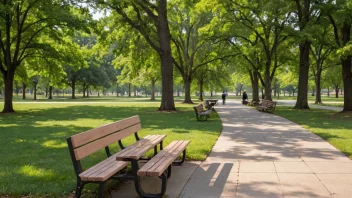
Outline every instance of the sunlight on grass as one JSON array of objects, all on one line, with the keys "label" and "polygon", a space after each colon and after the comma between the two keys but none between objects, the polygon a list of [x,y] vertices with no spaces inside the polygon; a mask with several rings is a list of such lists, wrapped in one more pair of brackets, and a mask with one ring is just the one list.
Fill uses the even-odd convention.
[{"label": "sunlight on grass", "polygon": [[50,140],[48,141],[47,141],[41,144],[43,147],[52,148],[65,148],[67,147],[67,143],[60,141],[60,142],[58,141]]},{"label": "sunlight on grass", "polygon": [[37,168],[31,165],[25,165],[20,168],[18,172],[26,176],[35,177],[51,177],[55,174],[52,171],[43,169],[44,168]]},{"label": "sunlight on grass", "polygon": [[[139,133],[141,138],[149,134],[166,134],[165,146],[174,140],[191,140],[187,150],[187,160],[204,160],[211,150],[219,135],[222,127],[220,119],[214,110],[208,122],[198,122],[194,114],[193,104],[186,104],[176,103],[177,112],[157,112],[160,102],[116,102],[86,103],[82,101],[73,103],[14,103],[16,114],[0,114],[1,134],[0,143],[3,149],[0,150],[0,195],[18,196],[27,195],[43,197],[65,197],[74,190],[76,180],[66,141],[67,137],[119,120],[136,115],[140,115],[142,129]],[[82,160],[83,169],[92,166],[106,157],[103,149]],[[135,142],[134,137],[123,138],[123,142],[126,147]],[[114,144],[111,149],[112,153],[118,151],[118,145]],[[96,185],[88,186],[87,189],[96,190]],[[12,185],[15,180],[17,185]]]}]

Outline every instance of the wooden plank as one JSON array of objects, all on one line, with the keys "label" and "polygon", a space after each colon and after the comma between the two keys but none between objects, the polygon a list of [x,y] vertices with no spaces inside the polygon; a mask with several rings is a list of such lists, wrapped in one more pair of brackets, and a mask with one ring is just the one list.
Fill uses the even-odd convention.
[{"label": "wooden plank", "polygon": [[96,170],[96,172],[90,175],[85,181],[105,181],[113,175],[115,174],[122,169],[127,166],[128,162],[116,161],[113,163],[109,164],[109,166],[106,166],[100,169]]},{"label": "wooden plank", "polygon": [[134,159],[138,159],[152,148],[160,143],[166,136],[167,135],[150,135],[148,139],[144,139],[146,140],[142,143],[141,144],[132,146],[129,150],[123,153],[118,153],[118,155],[116,157],[117,160]]},{"label": "wooden plank", "polygon": [[97,151],[98,150],[103,148],[111,144],[116,142],[124,137],[129,136],[127,135],[135,132],[141,129],[141,125],[139,124],[136,125],[134,125],[128,128],[126,128],[117,133],[112,133],[114,134],[109,135],[90,143],[75,149],[74,151],[76,159],[77,160],[79,160]]},{"label": "wooden plank", "polygon": [[83,145],[100,138],[108,135],[115,132],[126,128],[130,126],[135,125],[140,123],[140,120],[138,115],[128,118],[105,125],[99,127],[94,129],[89,130],[85,132],[81,133],[71,136],[71,140],[72,142],[73,148],[76,148]]},{"label": "wooden plank", "polygon": [[134,159],[138,159],[151,149],[155,146],[159,144],[165,137],[157,137],[157,138],[153,140],[148,143],[143,145],[140,149],[128,157]]},{"label": "wooden plank", "polygon": [[168,150],[173,147],[179,142],[177,141],[173,141],[165,148],[161,151],[155,156],[150,160],[142,167],[137,171],[138,176],[146,176],[147,171],[155,165],[157,164],[160,159],[164,156],[168,154]]},{"label": "wooden plank", "polygon": [[159,166],[155,167],[155,169],[152,169],[148,170],[147,176],[160,176],[167,168],[181,153],[186,148],[189,143],[189,141],[182,141],[180,145],[174,150],[171,151],[167,157],[163,157],[166,158],[163,163]]},{"label": "wooden plank", "polygon": [[[161,166],[165,166],[165,169],[163,170],[167,170],[166,169],[172,162],[168,164],[164,162],[168,159],[168,158],[173,150],[178,147],[182,144],[182,141],[175,141],[176,143],[170,147],[168,149],[164,155],[160,157],[156,163],[152,166],[147,169],[149,170],[145,170],[144,176],[153,176],[157,175],[154,170],[158,169]],[[149,163],[148,161],[148,163],[143,166],[145,166]],[[160,174],[159,177],[161,174],[160,172]],[[138,172],[137,173],[138,175]]]},{"label": "wooden plank", "polygon": [[129,156],[135,152],[135,151],[141,149],[139,148],[143,147],[143,145],[147,144],[153,139],[157,138],[157,136],[155,135],[149,135],[148,138],[143,138],[139,141],[136,143],[139,143],[132,146],[130,146],[126,152],[120,153],[119,154],[117,157],[120,157],[121,159],[125,158],[129,158]]},{"label": "wooden plank", "polygon": [[173,141],[162,151],[159,153],[149,161],[139,170],[138,169],[137,175],[142,176],[160,176],[168,167],[186,148],[189,143],[189,141]]},{"label": "wooden plank", "polygon": [[130,152],[130,150],[136,147],[139,147],[137,146],[141,144],[145,141],[148,141],[148,139],[146,137],[148,137],[152,135],[147,135],[147,136],[143,138],[142,138],[138,141],[126,147],[122,150],[120,152],[116,153],[116,156],[120,156],[127,152]]}]

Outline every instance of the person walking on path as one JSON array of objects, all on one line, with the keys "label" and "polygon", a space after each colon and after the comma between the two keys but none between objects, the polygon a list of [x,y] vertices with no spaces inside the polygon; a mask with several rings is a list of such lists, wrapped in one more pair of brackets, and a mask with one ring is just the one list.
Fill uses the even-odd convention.
[{"label": "person walking on path", "polygon": [[222,100],[224,106],[225,104],[226,96],[227,96],[224,90],[222,94]]},{"label": "person walking on path", "polygon": [[242,95],[242,104],[246,105],[248,102],[248,97],[246,92],[244,91]]}]

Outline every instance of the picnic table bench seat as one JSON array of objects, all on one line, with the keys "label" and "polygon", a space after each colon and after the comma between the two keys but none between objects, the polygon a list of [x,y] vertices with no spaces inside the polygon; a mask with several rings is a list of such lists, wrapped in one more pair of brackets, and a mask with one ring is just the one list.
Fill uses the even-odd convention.
[{"label": "picnic table bench seat", "polygon": [[261,103],[261,104],[258,105],[257,104],[256,109],[260,111],[273,113],[275,109],[276,105],[277,102],[275,101],[265,100],[263,99]]},{"label": "picnic table bench seat", "polygon": [[212,111],[212,109],[204,110],[203,104],[199,104],[193,107],[195,111],[196,117],[198,121],[205,121],[209,118]]}]

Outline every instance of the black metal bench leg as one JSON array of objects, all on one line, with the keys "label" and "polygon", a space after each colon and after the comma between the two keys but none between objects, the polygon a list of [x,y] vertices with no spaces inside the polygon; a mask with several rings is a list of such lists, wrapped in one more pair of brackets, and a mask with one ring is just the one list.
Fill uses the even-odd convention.
[{"label": "black metal bench leg", "polygon": [[[138,169],[139,169],[137,160],[133,160],[131,161],[132,169],[132,173],[134,176],[134,182],[136,191],[139,196],[145,198],[159,198],[163,197],[166,191],[168,177],[166,171],[159,177],[162,181],[161,192],[156,194],[145,193],[142,188],[140,178],[137,174]],[[168,167],[168,171],[171,175],[171,168],[169,169]]]},{"label": "black metal bench leg", "polygon": [[84,183],[79,180],[78,179],[75,193],[75,198],[80,198],[81,196],[82,191],[85,184],[86,183]]},{"label": "black metal bench leg", "polygon": [[99,198],[103,198],[104,194],[104,186],[105,182],[103,182],[99,184],[99,190],[98,194],[99,192],[98,196]]},{"label": "black metal bench leg", "polygon": [[180,161],[176,161],[171,164],[176,166],[183,165],[181,164],[185,161],[186,153],[186,148],[183,152],[182,159]]}]

